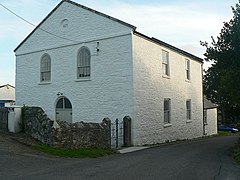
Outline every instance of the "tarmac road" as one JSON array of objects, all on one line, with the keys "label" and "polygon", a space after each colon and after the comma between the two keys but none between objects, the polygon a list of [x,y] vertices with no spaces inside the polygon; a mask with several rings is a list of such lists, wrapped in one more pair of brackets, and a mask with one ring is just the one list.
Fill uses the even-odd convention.
[{"label": "tarmac road", "polygon": [[30,180],[34,179],[55,180],[67,179],[92,180],[105,180],[109,179],[113,180],[117,179],[132,180],[202,180],[240,180],[240,166],[234,162],[230,155],[231,149],[239,136],[213,137],[162,145],[156,147],[150,148],[135,152],[124,154],[120,154],[94,159],[60,158],[42,154],[35,151],[28,147],[18,143],[10,138],[0,136],[0,180],[19,179],[23,179]]}]

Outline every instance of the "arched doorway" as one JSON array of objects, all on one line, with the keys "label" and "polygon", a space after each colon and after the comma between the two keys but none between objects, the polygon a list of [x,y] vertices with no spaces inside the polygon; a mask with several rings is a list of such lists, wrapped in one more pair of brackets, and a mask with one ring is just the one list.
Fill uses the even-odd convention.
[{"label": "arched doorway", "polygon": [[72,105],[70,101],[65,97],[61,97],[57,100],[56,107],[56,120],[70,122],[68,123],[72,123]]}]

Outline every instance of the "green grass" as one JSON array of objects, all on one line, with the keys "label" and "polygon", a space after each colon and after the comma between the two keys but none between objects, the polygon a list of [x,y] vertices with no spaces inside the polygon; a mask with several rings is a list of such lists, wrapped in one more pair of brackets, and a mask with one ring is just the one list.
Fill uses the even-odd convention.
[{"label": "green grass", "polygon": [[68,149],[51,147],[46,145],[34,145],[33,148],[45,153],[52,155],[63,157],[81,158],[87,158],[85,157],[94,158],[108,155],[115,154],[116,152],[116,151],[109,148],[108,149],[100,148],[90,148],[72,149]]},{"label": "green grass", "polygon": [[234,133],[226,131],[218,131],[218,135],[223,136],[229,136],[237,134],[235,133]]},{"label": "green grass", "polygon": [[240,137],[237,143],[234,148],[233,152],[233,156],[237,163],[240,165]]}]

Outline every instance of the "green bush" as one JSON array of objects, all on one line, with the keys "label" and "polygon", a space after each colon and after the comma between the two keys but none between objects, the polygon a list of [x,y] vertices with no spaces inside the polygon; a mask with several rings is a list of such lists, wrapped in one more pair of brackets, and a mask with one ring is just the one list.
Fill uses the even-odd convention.
[{"label": "green bush", "polygon": [[240,137],[237,143],[234,148],[233,155],[234,158],[239,165],[240,163]]}]

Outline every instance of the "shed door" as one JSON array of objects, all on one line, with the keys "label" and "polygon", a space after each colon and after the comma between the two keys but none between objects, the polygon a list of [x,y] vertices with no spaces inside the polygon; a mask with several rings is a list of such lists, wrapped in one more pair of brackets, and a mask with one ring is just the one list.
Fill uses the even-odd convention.
[{"label": "shed door", "polygon": [[72,106],[70,101],[66,97],[62,97],[57,101],[56,106],[56,120],[69,122],[70,124],[72,121]]}]

